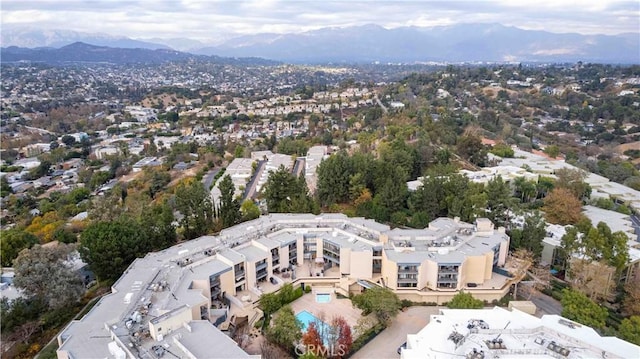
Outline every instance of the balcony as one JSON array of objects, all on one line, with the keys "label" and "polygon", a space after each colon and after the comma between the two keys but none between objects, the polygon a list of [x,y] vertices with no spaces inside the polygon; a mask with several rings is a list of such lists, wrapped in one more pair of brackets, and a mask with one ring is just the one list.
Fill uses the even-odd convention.
[{"label": "balcony", "polygon": [[267,276],[267,272],[266,270],[256,271],[256,280],[260,280],[266,278]]},{"label": "balcony", "polygon": [[398,267],[398,273],[413,274],[418,274],[418,270],[417,267],[403,268]]},{"label": "balcony", "polygon": [[456,283],[458,282],[457,278],[454,278],[450,279],[438,279],[438,285],[440,285],[442,283]]},{"label": "balcony", "polygon": [[215,298],[219,296],[221,292],[221,289],[218,287],[213,287],[215,288],[211,288],[211,298]]},{"label": "balcony", "polygon": [[244,270],[236,272],[235,277],[235,279],[236,283],[241,281],[245,279],[245,271]]},{"label": "balcony", "polygon": [[455,269],[439,269],[438,273],[441,274],[458,274],[459,271],[458,268],[453,268]]},{"label": "balcony", "polygon": [[256,271],[260,271],[260,270],[268,268],[267,267],[267,262],[265,262],[267,261],[256,264]]},{"label": "balcony", "polygon": [[398,278],[397,281],[399,283],[417,283],[417,278]]}]

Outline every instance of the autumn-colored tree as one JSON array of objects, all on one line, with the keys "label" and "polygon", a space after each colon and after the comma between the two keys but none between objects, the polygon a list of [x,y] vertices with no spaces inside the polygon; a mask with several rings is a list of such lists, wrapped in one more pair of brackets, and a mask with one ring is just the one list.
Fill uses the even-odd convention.
[{"label": "autumn-colored tree", "polygon": [[615,282],[615,268],[604,263],[596,261],[590,259],[574,258],[570,263],[567,279],[572,285],[572,288],[581,292],[593,301],[601,303],[610,298],[613,293]]},{"label": "autumn-colored tree", "polygon": [[633,315],[640,316],[640,283],[632,281],[625,286],[625,296],[622,304],[625,314],[629,315]]},{"label": "autumn-colored tree", "polygon": [[337,334],[337,340],[334,346],[334,354],[339,355],[335,357],[341,358],[345,356],[350,352],[353,341],[352,333],[351,328],[343,317],[339,316],[333,318],[331,325],[335,330]]},{"label": "autumn-colored tree", "polygon": [[555,224],[567,225],[568,224],[576,224],[583,216],[581,212],[582,203],[571,191],[565,188],[555,188],[544,198],[544,205],[542,209],[545,213],[545,217],[548,222]]},{"label": "autumn-colored tree", "polygon": [[302,342],[309,351],[312,347],[315,353],[323,352],[325,351],[319,349],[323,347],[323,341],[317,328],[315,322],[310,322],[306,332],[302,335]]}]

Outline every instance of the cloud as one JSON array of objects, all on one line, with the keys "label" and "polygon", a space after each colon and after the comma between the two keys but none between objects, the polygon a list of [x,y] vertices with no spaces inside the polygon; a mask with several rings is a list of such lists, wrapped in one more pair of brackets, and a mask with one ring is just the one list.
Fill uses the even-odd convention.
[{"label": "cloud", "polygon": [[413,0],[395,1],[378,1],[256,0],[247,1],[231,0],[144,0],[130,1],[112,0],[106,1],[76,0],[2,0],[2,26],[28,25],[40,29],[62,29],[96,33],[100,32],[137,38],[166,37],[187,37],[206,40],[221,34],[247,34],[267,32],[283,33],[308,31],[324,27],[350,26],[374,23],[388,28],[404,26],[434,26],[476,22],[497,23],[529,29],[545,30],[555,32],[577,32],[585,34],[606,33],[638,32],[640,28],[640,2],[634,1],[586,0],[550,0],[428,1]]}]

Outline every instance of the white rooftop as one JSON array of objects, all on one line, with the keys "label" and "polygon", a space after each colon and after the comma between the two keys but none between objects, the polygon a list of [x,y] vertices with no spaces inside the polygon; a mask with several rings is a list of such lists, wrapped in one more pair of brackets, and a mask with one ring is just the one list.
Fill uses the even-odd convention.
[{"label": "white rooftop", "polygon": [[548,315],[538,318],[515,309],[511,311],[498,307],[491,309],[440,309],[440,315],[432,315],[429,324],[416,334],[408,334],[407,339],[407,349],[402,350],[401,359],[449,358],[536,358],[640,358],[640,347],[613,337],[602,337],[592,328],[576,323],[557,315]]}]

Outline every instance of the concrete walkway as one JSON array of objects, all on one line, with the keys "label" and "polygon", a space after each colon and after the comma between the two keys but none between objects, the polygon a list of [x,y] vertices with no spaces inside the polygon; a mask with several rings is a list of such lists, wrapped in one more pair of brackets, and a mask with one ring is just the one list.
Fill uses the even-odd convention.
[{"label": "concrete walkway", "polygon": [[407,341],[407,334],[415,334],[427,325],[432,314],[437,314],[441,307],[429,306],[416,306],[408,308],[405,312],[400,312],[388,327],[375,338],[352,356],[352,358],[357,359],[399,358],[397,351],[398,347]]}]

